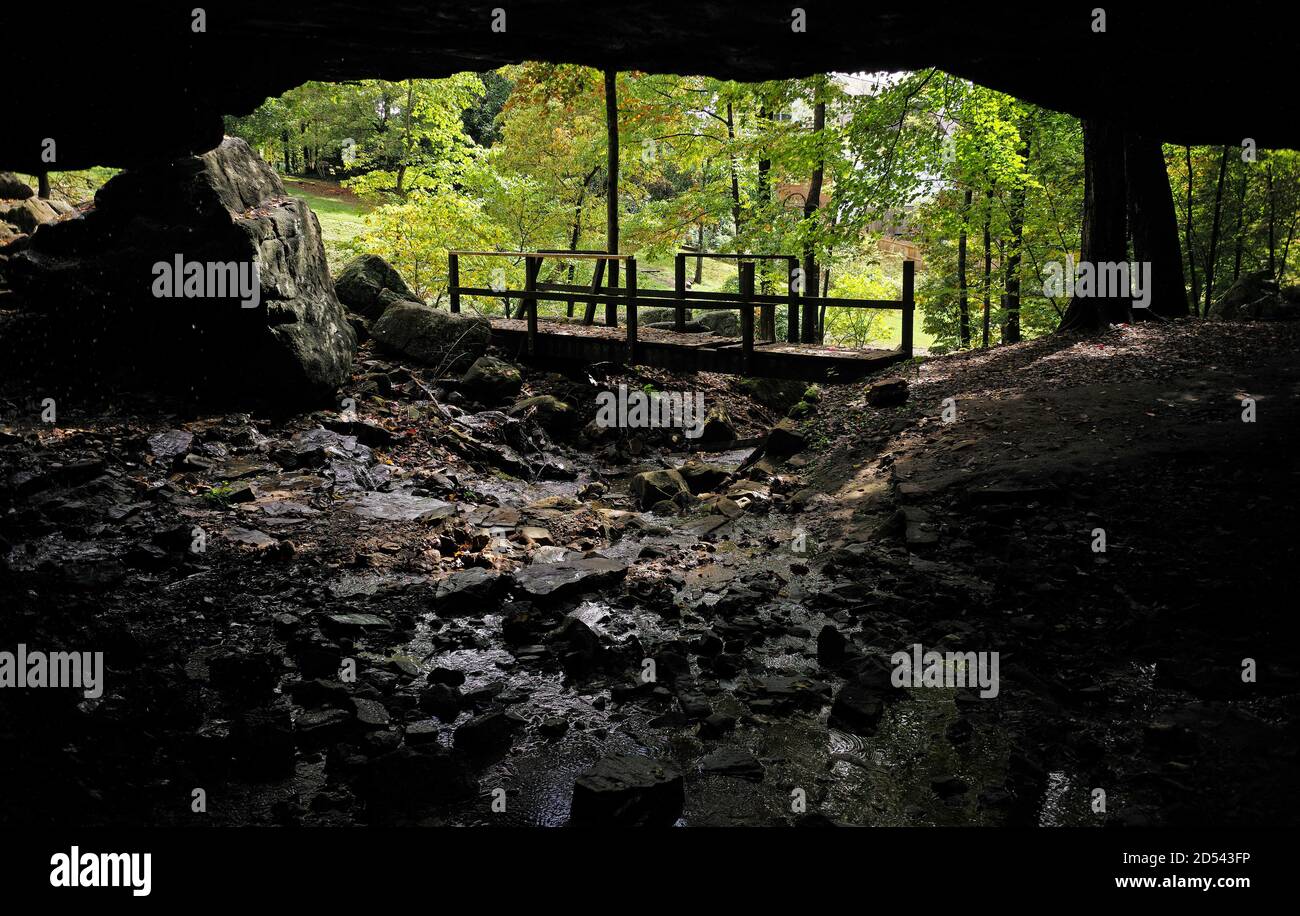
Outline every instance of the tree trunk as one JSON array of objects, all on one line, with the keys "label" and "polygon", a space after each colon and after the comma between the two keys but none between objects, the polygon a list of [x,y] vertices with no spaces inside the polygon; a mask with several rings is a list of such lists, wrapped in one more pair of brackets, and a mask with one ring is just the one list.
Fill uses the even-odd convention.
[{"label": "tree trunk", "polygon": [[991,242],[991,228],[990,224],[993,196],[993,191],[989,189],[986,193],[983,227],[983,249],[984,257],[982,346],[986,348],[990,347],[992,257]]},{"label": "tree trunk", "polygon": [[1203,317],[1207,317],[1210,311],[1215,281],[1222,199],[1228,160],[1228,148],[1226,144],[1222,149],[1219,174],[1216,186],[1210,241],[1205,270],[1206,279]]},{"label": "tree trunk", "polygon": [[[770,174],[772,162],[765,151],[757,164],[757,183],[756,196],[764,210],[771,199]],[[767,304],[760,307],[759,337],[767,341],[774,341],[776,337],[776,318],[775,305]],[[759,130],[765,131],[768,118],[767,103],[761,103],[759,111]]]},{"label": "tree trunk", "polygon": [[1267,182],[1268,223],[1268,265],[1270,278],[1277,276],[1275,257],[1276,245],[1275,200],[1276,195],[1274,185],[1272,165],[1270,161],[1266,170]]},{"label": "tree trunk", "polygon": [[1294,237],[1298,219],[1300,219],[1300,214],[1294,214],[1290,222],[1285,243],[1283,247],[1279,270],[1276,279],[1277,285],[1281,286],[1286,273],[1290,247]]},{"label": "tree trunk", "polygon": [[[1104,262],[1117,263],[1127,260],[1126,216],[1127,206],[1124,153],[1125,149],[1124,133],[1118,125],[1102,119],[1083,119],[1085,188],[1080,261],[1096,265]],[[1120,296],[1099,296],[1095,287],[1089,296],[1080,296],[1076,290],[1058,328],[1058,332],[1097,330],[1109,323],[1131,322],[1131,300],[1127,290]]]},{"label": "tree trunk", "polygon": [[697,247],[699,254],[696,259],[694,279],[693,282],[697,286],[701,284],[703,279],[702,275],[704,259],[703,255],[705,243],[705,234],[704,225],[702,222],[698,224]]},{"label": "tree trunk", "polygon": [[733,108],[732,103],[728,101],[726,111],[726,126],[730,149],[729,153],[734,243],[738,246],[741,235],[739,181],[737,159],[734,152],[734,144],[735,138]]},{"label": "tree trunk", "polygon": [[38,198],[49,200],[51,192],[48,171],[43,171],[37,176],[38,182]]},{"label": "tree trunk", "polygon": [[1178,223],[1162,147],[1159,141],[1129,132],[1125,137],[1125,171],[1127,184],[1129,221],[1135,260],[1150,264],[1150,304],[1147,309],[1134,309],[1135,318],[1147,312],[1170,319],[1188,315],[1188,304],[1178,232]]},{"label": "tree trunk", "polygon": [[[1007,314],[1002,330],[1002,340],[1004,344],[1021,341],[1020,322],[1020,279],[1021,251],[1023,240],[1023,229],[1027,187],[1022,183],[1015,191],[1009,221],[1011,250],[1007,260],[1005,285]],[[1027,163],[1030,154],[1031,142],[1030,137],[1025,137],[1021,154]]]},{"label": "tree trunk", "polygon": [[[619,166],[619,144],[616,70],[606,68],[604,76],[607,141],[607,220],[606,229],[608,253],[615,254],[619,253],[619,212],[618,208]],[[617,287],[619,261],[610,261],[608,267],[608,283],[611,288]],[[607,318],[612,310],[616,316],[617,303],[606,303]]]},{"label": "tree trunk", "polygon": [[1199,288],[1195,260],[1193,230],[1193,194],[1194,174],[1190,146],[1185,146],[1185,157],[1187,173],[1187,185],[1185,227],[1185,233],[1191,289],[1191,301],[1194,307],[1199,301]]},{"label": "tree trunk", "polygon": [[1244,225],[1248,186],[1249,168],[1243,168],[1241,180],[1238,191],[1238,204],[1235,234],[1235,248],[1233,272],[1233,283],[1239,278],[1244,248]]},{"label": "tree trunk", "polygon": [[[817,338],[816,327],[817,314],[816,305],[809,300],[817,291],[817,277],[814,245],[809,241],[805,246],[803,261],[805,300],[800,330],[801,340],[805,342],[814,342]],[[819,157],[817,164],[811,173],[809,188],[804,207],[803,216],[805,221],[815,217],[820,201],[824,170],[824,161]],[[824,129],[826,106],[825,101],[818,101],[814,107],[813,133],[818,136]]]},{"label": "tree trunk", "polygon": [[[580,188],[574,211],[574,219],[571,231],[569,250],[576,251],[580,239],[581,227],[581,214],[586,192],[586,185],[594,178],[595,168],[584,179]],[[568,265],[567,274],[567,281],[569,285],[574,284],[576,267],[572,262]],[[575,306],[575,300],[569,300],[566,309],[566,315],[571,318],[574,316]]]},{"label": "tree trunk", "polygon": [[821,273],[821,296],[822,300],[819,309],[817,344],[825,344],[825,336],[827,305],[826,300],[828,299],[832,268],[828,265]]},{"label": "tree trunk", "polygon": [[970,343],[970,324],[967,276],[967,251],[968,243],[967,220],[973,197],[973,190],[967,189],[964,195],[964,202],[962,212],[962,220],[958,244],[958,260],[957,265],[959,293],[959,340],[961,346],[968,347]]},{"label": "tree trunk", "polygon": [[404,195],[404,184],[411,144],[410,140],[413,102],[413,79],[407,79],[407,103],[405,107],[402,146],[402,157],[398,168],[396,180],[396,192],[399,197]]}]

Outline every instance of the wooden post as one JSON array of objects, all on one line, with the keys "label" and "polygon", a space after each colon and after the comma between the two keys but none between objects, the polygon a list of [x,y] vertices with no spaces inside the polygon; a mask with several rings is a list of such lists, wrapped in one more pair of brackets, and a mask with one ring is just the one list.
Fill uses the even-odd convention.
[{"label": "wooden post", "polygon": [[787,281],[788,305],[787,324],[787,339],[789,343],[799,343],[799,297],[795,287],[794,275],[798,267],[798,259],[794,257],[788,258]]},{"label": "wooden post", "polygon": [[[531,296],[526,298],[524,302],[527,318],[527,348],[530,356],[535,355],[537,330],[537,299]],[[541,256],[526,256],[526,275],[525,290],[529,293],[535,293],[537,279],[541,265]]]},{"label": "wooden post", "polygon": [[802,317],[800,324],[800,340],[804,343],[814,343],[816,339],[817,317],[817,304],[815,300],[819,291],[818,287],[819,273],[814,259],[810,255],[804,258],[803,266]]},{"label": "wooden post", "polygon": [[609,327],[617,327],[617,312],[618,262],[610,259],[607,263],[607,275],[609,283],[608,289],[612,297],[606,301],[605,310],[605,324]]},{"label": "wooden post", "polygon": [[[575,265],[571,259],[568,264],[568,283],[575,286],[574,282],[576,270]],[[575,307],[576,305],[575,300],[571,299],[567,301],[566,317],[570,318],[574,317]]]},{"label": "wooden post", "polygon": [[637,358],[637,272],[636,261],[634,257],[629,257],[626,263],[626,288],[627,362],[629,366],[636,364]]},{"label": "wooden post", "polygon": [[[596,296],[599,292],[605,269],[604,259],[595,261],[591,289],[592,297]],[[596,308],[596,301],[594,298],[586,303],[582,325],[589,326],[594,324]]]},{"label": "wooden post", "polygon": [[448,276],[449,298],[449,308],[452,313],[460,313],[459,272],[458,255],[454,253],[449,253],[449,269]]},{"label": "wooden post", "polygon": [[739,297],[742,301],[740,316],[742,335],[743,371],[746,375],[750,374],[753,360],[754,328],[754,315],[752,299],[755,287],[755,265],[752,261],[739,263]]},{"label": "wooden post", "polygon": [[684,302],[686,291],[686,255],[679,252],[675,258],[675,293],[679,302],[677,306],[674,322],[674,330],[678,332],[684,332],[686,325],[686,310]]},{"label": "wooden post", "polygon": [[911,358],[913,351],[913,345],[915,262],[911,260],[905,260],[903,266],[902,289],[902,339],[900,349],[906,358]]}]

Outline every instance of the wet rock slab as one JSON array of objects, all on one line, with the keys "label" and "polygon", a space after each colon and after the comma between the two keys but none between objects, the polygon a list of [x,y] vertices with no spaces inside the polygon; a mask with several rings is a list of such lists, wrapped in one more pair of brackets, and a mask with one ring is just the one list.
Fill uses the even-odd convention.
[{"label": "wet rock slab", "polygon": [[350,507],[354,513],[366,518],[390,521],[403,521],[434,522],[454,515],[458,512],[456,504],[430,497],[421,497],[404,491],[390,492],[371,491],[363,494],[351,502]]},{"label": "wet rock slab", "polygon": [[580,775],[575,782],[570,824],[581,826],[671,826],[680,816],[684,800],[684,787],[681,773],[673,763],[635,755],[614,755],[602,759]]},{"label": "wet rock slab", "polygon": [[484,568],[472,568],[456,572],[438,582],[434,599],[436,608],[439,612],[450,613],[461,613],[475,610],[486,611],[484,604],[492,599],[498,592],[503,581],[498,572]]},{"label": "wet rock slab", "polygon": [[749,750],[737,747],[723,747],[706,756],[701,763],[701,771],[706,774],[728,776],[761,782],[765,772],[763,765]]},{"label": "wet rock slab", "polygon": [[620,581],[627,574],[627,565],[601,557],[531,565],[514,573],[514,586],[536,600],[553,600],[608,586]]}]

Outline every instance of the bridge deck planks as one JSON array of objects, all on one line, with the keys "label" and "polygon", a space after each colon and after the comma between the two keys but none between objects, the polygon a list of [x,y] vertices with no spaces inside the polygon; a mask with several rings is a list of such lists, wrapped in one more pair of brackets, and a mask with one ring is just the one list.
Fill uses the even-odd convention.
[{"label": "bridge deck planks", "polygon": [[[856,380],[904,359],[897,350],[847,348],[755,341],[752,376],[831,382]],[[678,332],[649,328],[638,329],[638,363],[667,369],[742,374],[743,353],[740,338]],[[539,316],[535,358],[623,363],[626,359],[626,328],[597,325],[584,326],[576,322],[548,320]],[[527,349],[527,320],[492,318],[492,344],[523,357]]]}]

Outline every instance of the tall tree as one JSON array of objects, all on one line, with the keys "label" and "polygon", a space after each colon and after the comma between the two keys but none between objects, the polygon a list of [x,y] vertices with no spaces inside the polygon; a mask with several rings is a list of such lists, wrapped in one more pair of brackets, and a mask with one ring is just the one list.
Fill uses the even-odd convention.
[{"label": "tall tree", "polygon": [[1209,316],[1214,291],[1221,212],[1224,186],[1227,171],[1229,150],[1226,145],[1222,148],[1218,178],[1216,185],[1212,223],[1206,266],[1206,280],[1203,316]]},{"label": "tall tree", "polygon": [[969,295],[967,277],[967,257],[968,235],[967,222],[974,192],[968,187],[964,193],[964,198],[958,246],[959,321],[959,339],[962,347],[968,347],[970,343]]},{"label": "tall tree", "polygon": [[[817,271],[815,243],[811,232],[805,244],[803,255],[803,269],[805,301],[800,331],[801,341],[812,342],[817,339],[816,319],[817,313],[815,304],[809,299],[818,292],[819,279]],[[810,177],[809,188],[804,204],[803,213],[805,223],[811,223],[819,208],[824,174],[824,158],[819,155]],[[826,104],[824,98],[818,98],[814,105],[812,130],[815,136],[820,136],[825,127]]]},{"label": "tall tree", "polygon": [[1188,315],[1188,306],[1175,208],[1162,146],[1158,141],[1128,131],[1125,136],[1125,168],[1128,192],[1128,213],[1135,260],[1151,264],[1151,301],[1148,309],[1152,314],[1170,318]]},{"label": "tall tree", "polygon": [[[1081,261],[1092,264],[1124,262],[1127,258],[1126,217],[1127,211],[1123,129],[1118,125],[1105,119],[1083,119],[1085,167],[1084,209],[1082,227]],[[1060,332],[1097,330],[1107,324],[1131,321],[1131,300],[1125,290],[1123,295],[1100,296],[1095,289],[1083,296],[1076,290],[1058,328]]]},{"label": "tall tree", "polygon": [[[1020,181],[1014,190],[1009,218],[1010,240],[1010,253],[1007,260],[1005,285],[1006,297],[1006,316],[1002,331],[1002,343],[1014,343],[1020,341],[1020,279],[1026,192],[1025,182]],[[1030,135],[1025,135],[1021,158],[1028,164],[1031,142]]]},{"label": "tall tree", "polygon": [[[619,253],[619,136],[617,82],[617,72],[607,68],[604,72],[604,83],[607,141],[607,194],[606,247],[608,253],[615,254]],[[618,286],[618,261],[610,261],[607,268],[609,284],[613,288]],[[610,302],[607,306],[607,315],[617,306]]]},{"label": "tall tree", "polygon": [[1185,158],[1187,178],[1185,224],[1185,234],[1191,289],[1191,301],[1194,309],[1199,302],[1199,292],[1198,277],[1196,268],[1195,251],[1193,232],[1193,192],[1195,181],[1191,147],[1189,144],[1185,149]]},{"label": "tall tree", "polygon": [[994,193],[991,189],[986,191],[983,227],[983,254],[984,260],[983,285],[982,346],[987,349],[990,345],[992,278],[991,214]]}]

